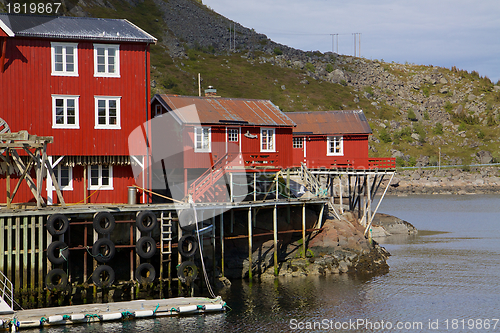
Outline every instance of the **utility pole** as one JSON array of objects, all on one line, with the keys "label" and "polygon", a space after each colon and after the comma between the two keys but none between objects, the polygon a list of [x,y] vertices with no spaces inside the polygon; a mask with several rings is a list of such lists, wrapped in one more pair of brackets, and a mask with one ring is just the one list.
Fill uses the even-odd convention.
[{"label": "utility pole", "polygon": [[338,38],[339,34],[338,33],[336,34],[330,34],[332,37],[332,52],[335,52],[335,36],[336,38],[336,49],[338,54]]}]

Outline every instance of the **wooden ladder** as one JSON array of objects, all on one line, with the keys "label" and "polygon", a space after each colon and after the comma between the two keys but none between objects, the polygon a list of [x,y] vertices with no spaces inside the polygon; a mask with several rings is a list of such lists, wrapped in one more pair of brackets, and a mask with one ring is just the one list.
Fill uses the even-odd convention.
[{"label": "wooden ladder", "polygon": [[162,210],[160,220],[161,235],[160,240],[161,257],[160,276],[160,280],[163,280],[163,269],[164,263],[168,263],[168,277],[171,282],[171,270],[172,238],[172,225],[173,227],[172,220],[173,220],[171,210],[167,215]]}]

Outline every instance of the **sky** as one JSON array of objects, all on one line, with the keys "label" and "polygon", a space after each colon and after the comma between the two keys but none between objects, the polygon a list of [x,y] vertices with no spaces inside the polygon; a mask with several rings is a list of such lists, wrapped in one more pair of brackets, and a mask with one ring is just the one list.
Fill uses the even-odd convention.
[{"label": "sky", "polygon": [[496,83],[500,80],[500,0],[323,0],[203,0],[204,4],[223,16],[257,32],[265,34],[273,41],[306,51],[336,52],[340,54],[360,56],[369,59],[390,62],[437,66],[449,68],[453,66],[470,72],[474,70],[482,76],[486,76]]}]

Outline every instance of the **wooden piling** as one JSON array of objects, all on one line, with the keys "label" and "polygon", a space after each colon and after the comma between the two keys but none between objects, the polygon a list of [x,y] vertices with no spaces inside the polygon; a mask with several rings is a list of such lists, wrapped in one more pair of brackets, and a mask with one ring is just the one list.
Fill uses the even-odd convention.
[{"label": "wooden piling", "polygon": [[274,273],[276,277],[278,274],[278,244],[277,237],[278,233],[277,218],[277,207],[278,206],[274,205],[273,212],[273,231],[274,251]]},{"label": "wooden piling", "polygon": [[225,252],[224,254],[225,249],[224,234],[224,217],[223,210],[221,210],[219,222],[220,222],[220,232],[221,252],[221,274],[223,278],[224,276],[224,267],[225,263],[224,260]]},{"label": "wooden piling", "polygon": [[250,282],[253,278],[252,273],[252,254],[253,250],[252,241],[252,210],[250,206],[248,209],[248,237],[249,257],[248,256],[249,263],[249,271],[248,273],[249,277]]},{"label": "wooden piling", "polygon": [[302,206],[302,230],[303,254],[303,258],[306,258],[306,209],[305,202]]}]

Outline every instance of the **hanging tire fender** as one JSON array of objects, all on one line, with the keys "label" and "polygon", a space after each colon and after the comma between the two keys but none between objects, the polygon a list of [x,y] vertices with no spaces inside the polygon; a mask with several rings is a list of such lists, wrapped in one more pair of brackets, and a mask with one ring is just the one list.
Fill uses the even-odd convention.
[{"label": "hanging tire fender", "polygon": [[143,236],[137,241],[136,246],[136,251],[138,255],[142,258],[147,259],[153,257],[156,252],[156,243],[152,237],[148,236]]},{"label": "hanging tire fender", "polygon": [[[60,290],[64,289],[67,285],[68,281],[68,277],[65,271],[61,269],[51,269],[46,276],[45,281],[46,286],[48,290],[52,291],[53,290]],[[58,282],[54,284],[54,278],[55,278],[58,277]]]},{"label": "hanging tire fender", "polygon": [[[101,238],[96,241],[92,246],[92,254],[96,260],[97,261],[101,263],[105,263],[110,261],[115,256],[116,252],[115,244],[109,239],[105,238]],[[104,249],[104,253],[100,251],[102,250],[100,249]]]},{"label": "hanging tire fender", "polygon": [[[107,265],[99,265],[92,274],[92,280],[94,284],[98,287],[107,287],[112,285],[115,279],[115,273],[112,267],[111,267]],[[107,278],[102,280],[101,279],[101,274],[103,273],[107,273]]]},{"label": "hanging tire fender", "polygon": [[[140,265],[136,269],[135,273],[135,277],[138,282],[142,284],[143,283],[151,283],[154,281],[156,273],[154,268],[152,264],[148,263],[144,263]],[[142,272],[147,271],[149,274],[147,276],[143,276]]]},{"label": "hanging tire fender", "polygon": [[[197,278],[198,270],[197,266],[192,262],[190,261],[183,261],[179,266],[177,270],[177,275],[180,281],[184,283],[193,281]],[[187,274],[185,273],[189,272],[192,274]]]},{"label": "hanging tire fender", "polygon": [[54,214],[49,216],[47,220],[46,225],[47,230],[52,236],[56,235],[60,235],[64,234],[67,230],[69,226],[69,220],[67,216],[63,214]]},{"label": "hanging tire fender", "polygon": [[49,261],[54,264],[61,264],[68,260],[69,256],[69,251],[68,247],[66,243],[62,241],[54,241],[48,246],[47,251],[47,256]]},{"label": "hanging tire fender", "polygon": [[[109,212],[99,212],[94,215],[93,222],[93,226],[94,230],[100,234],[104,235],[109,234],[114,230],[116,222],[114,216]],[[104,223],[104,225],[101,224]]]},{"label": "hanging tire fender", "polygon": [[138,229],[142,232],[149,232],[153,231],[156,227],[158,223],[156,215],[151,211],[142,211],[137,215],[136,220],[136,225]]},{"label": "hanging tire fender", "polygon": [[[186,235],[182,237],[181,238],[178,243],[178,250],[181,255],[189,258],[195,255],[195,254],[198,249],[198,243],[196,239],[193,235]],[[190,244],[191,244],[191,248],[192,249],[188,250]]]}]

